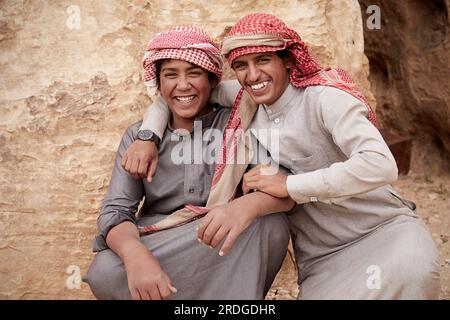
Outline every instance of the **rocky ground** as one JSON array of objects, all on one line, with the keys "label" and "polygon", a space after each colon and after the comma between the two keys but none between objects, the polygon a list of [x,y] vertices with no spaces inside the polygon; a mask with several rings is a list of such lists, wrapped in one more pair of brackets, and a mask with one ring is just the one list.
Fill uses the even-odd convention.
[{"label": "rocky ground", "polygon": [[[450,222],[450,174],[446,173],[425,173],[416,164],[407,176],[400,176],[394,187],[406,198],[412,200],[418,205],[419,213],[425,222],[429,229],[440,253],[441,285],[440,299],[450,299]],[[270,300],[276,300],[295,299],[298,293],[298,289],[296,283],[297,278],[295,269],[290,256],[287,256],[283,265],[273,285],[266,298]]]}]

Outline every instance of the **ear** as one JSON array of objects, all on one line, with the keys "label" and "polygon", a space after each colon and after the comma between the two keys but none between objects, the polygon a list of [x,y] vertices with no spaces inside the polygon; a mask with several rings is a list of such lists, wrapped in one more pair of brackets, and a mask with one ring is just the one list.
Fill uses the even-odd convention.
[{"label": "ear", "polygon": [[216,88],[219,83],[219,81],[217,77],[216,76],[212,76],[209,81],[210,81],[211,88],[211,92]]}]

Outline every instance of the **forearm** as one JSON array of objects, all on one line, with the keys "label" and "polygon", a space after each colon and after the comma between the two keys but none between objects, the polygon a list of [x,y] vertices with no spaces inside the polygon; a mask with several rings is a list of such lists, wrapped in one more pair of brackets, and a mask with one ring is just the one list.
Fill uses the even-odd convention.
[{"label": "forearm", "polygon": [[320,169],[315,171],[289,176],[287,179],[287,188],[289,195],[299,203],[305,203],[313,201],[319,201],[328,203],[333,202],[337,203],[350,197],[367,192],[382,186],[393,182],[397,177],[397,168],[394,160],[389,158],[382,154],[372,153],[358,154],[346,161],[333,163],[329,168]]},{"label": "forearm", "polygon": [[165,130],[168,124],[170,117],[170,112],[168,108],[166,103],[162,97],[158,96],[153,103],[149,106],[144,115],[143,122],[139,130],[150,130],[154,132],[161,140]]},{"label": "forearm", "polygon": [[323,119],[323,129],[331,135],[334,145],[327,145],[325,138],[323,148],[331,150],[337,146],[347,159],[340,161],[336,161],[328,167],[309,172],[292,175],[287,178],[287,189],[290,196],[298,203],[320,201],[328,203],[337,203],[347,198],[370,191],[393,182],[397,179],[397,167],[393,156],[380,133],[367,119],[367,107],[358,100],[350,95],[336,89],[326,100],[320,101],[317,110],[319,119]]},{"label": "forearm", "polygon": [[141,248],[143,245],[140,241],[139,235],[138,231],[136,227],[132,222],[128,221],[124,221],[113,228],[109,231],[107,235],[106,240],[108,247],[112,250],[124,261],[125,261],[129,253]]},{"label": "forearm", "polygon": [[[139,130],[151,130],[161,139],[168,124],[170,117],[170,112],[165,101],[162,97],[158,96],[153,103],[149,106],[144,115],[143,122]],[[221,82],[213,92],[210,97],[210,102],[219,104],[226,107],[232,106],[237,95],[241,87],[239,83],[235,80]]]},{"label": "forearm", "polygon": [[213,91],[211,94],[209,101],[212,103],[216,103],[222,106],[227,107],[231,107],[234,103],[235,100],[238,93],[241,88],[241,86],[237,80],[229,80],[225,81],[221,81]]},{"label": "forearm", "polygon": [[133,223],[129,221],[125,221],[111,229],[107,236],[106,241],[109,248],[115,252],[122,260],[126,266],[130,263],[134,261],[135,258],[141,258],[145,256],[150,257],[152,260],[157,261],[150,252],[140,240],[139,234],[137,228]]},{"label": "forearm", "polygon": [[111,229],[107,236],[107,244],[121,259],[124,263],[127,275],[128,286],[133,299],[143,300],[152,299],[163,299],[172,293],[178,291],[171,284],[171,280],[167,274],[162,268],[158,261],[140,240],[137,228],[133,223],[127,221],[118,225]]},{"label": "forearm", "polygon": [[273,213],[290,211],[295,204],[295,201],[290,198],[281,198],[275,197],[263,192],[257,191],[258,192],[249,193],[241,197],[234,199],[232,202],[234,205],[240,208],[246,208],[256,216],[254,217],[262,216]]}]

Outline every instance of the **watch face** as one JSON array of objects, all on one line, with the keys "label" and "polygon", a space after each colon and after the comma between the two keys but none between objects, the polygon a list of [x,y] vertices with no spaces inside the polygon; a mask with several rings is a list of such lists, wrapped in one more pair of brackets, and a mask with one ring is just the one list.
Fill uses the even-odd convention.
[{"label": "watch face", "polygon": [[142,140],[150,140],[152,138],[153,134],[153,132],[149,130],[141,130],[139,131],[138,132],[138,138]]}]

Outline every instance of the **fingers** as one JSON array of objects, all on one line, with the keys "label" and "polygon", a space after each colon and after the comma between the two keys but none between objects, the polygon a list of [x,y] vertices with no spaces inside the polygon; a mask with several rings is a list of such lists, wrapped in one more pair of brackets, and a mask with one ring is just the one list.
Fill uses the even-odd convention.
[{"label": "fingers", "polygon": [[135,178],[147,178],[150,182],[151,178],[155,174],[156,170],[158,155],[158,151],[156,146],[154,142],[136,140],[129,147],[125,153],[122,159],[121,164],[123,168]]},{"label": "fingers", "polygon": [[262,165],[260,164],[257,165],[248,171],[248,173],[254,172],[258,172]]},{"label": "fingers", "polygon": [[130,291],[132,299],[133,300],[141,300],[141,297],[138,290],[135,288],[133,289],[130,290]]},{"label": "fingers", "polygon": [[255,176],[259,175],[259,169],[257,170],[251,169],[251,170],[245,173],[243,177],[244,179],[248,179]]},{"label": "fingers", "polygon": [[150,297],[151,300],[161,300],[162,298],[159,290],[157,285],[154,285],[149,288],[148,293]]},{"label": "fingers", "polygon": [[263,183],[260,181],[254,181],[256,182],[251,182],[247,183],[247,188],[250,190],[256,189],[259,190],[261,189],[261,191],[264,187]]},{"label": "fingers", "polygon": [[273,174],[272,170],[276,170],[268,164],[259,165],[244,175],[243,185],[242,186],[243,193],[246,194],[252,190],[255,191],[260,191],[267,192],[267,188],[274,182],[273,177],[269,176]]},{"label": "fingers", "polygon": [[243,183],[242,187],[243,193],[244,195],[248,193],[250,190],[250,189],[247,184],[248,183]]},{"label": "fingers", "polygon": [[158,157],[155,157],[150,163],[150,165],[147,176],[147,180],[150,184],[151,183],[152,179],[156,172],[158,161]]},{"label": "fingers", "polygon": [[267,175],[271,176],[276,175],[279,171],[277,167],[272,166],[269,164],[265,165],[263,165],[260,170],[260,174],[264,176],[264,175],[267,176]]},{"label": "fingers", "polygon": [[170,296],[172,292],[171,291],[169,288],[168,284],[165,283],[161,285],[158,285],[159,292],[161,297],[163,300],[167,300]]},{"label": "fingers", "polygon": [[206,216],[202,218],[200,225],[198,226],[197,235],[199,241],[201,242],[203,241],[204,233],[207,228],[212,220],[212,214],[211,216],[212,209]]},{"label": "fingers", "polygon": [[129,171],[130,173],[134,178],[138,179],[139,177],[137,173],[138,173],[139,159],[133,157],[131,163],[132,161]]},{"label": "fingers", "polygon": [[123,167],[125,171],[130,172],[131,164],[132,166],[132,161],[130,157],[129,158],[127,154],[126,153],[126,157],[124,161],[123,159]]},{"label": "fingers", "polygon": [[272,165],[269,164],[259,164],[257,165],[251,169],[246,173],[247,175],[251,176],[255,174],[261,174],[261,171],[266,169]]},{"label": "fingers", "polygon": [[229,228],[224,226],[221,226],[214,236],[211,241],[211,247],[216,248],[217,245],[219,245],[229,232]]},{"label": "fingers", "polygon": [[128,153],[126,152],[123,157],[121,163],[122,168],[126,170],[126,165],[128,158]]},{"label": "fingers", "polygon": [[266,190],[265,185],[263,181],[256,181],[254,182],[250,182],[246,184],[246,187],[247,193],[251,191],[249,190],[258,191],[266,192]]},{"label": "fingers", "polygon": [[247,172],[244,176],[245,177],[249,178],[251,177],[263,175],[273,175],[277,173],[278,171],[278,169],[277,168],[272,166],[269,164],[260,164],[258,165]]},{"label": "fingers", "polygon": [[205,245],[211,246],[211,241],[218,231],[220,229],[221,225],[220,223],[216,223],[215,221],[212,221],[205,230],[202,238],[200,238]]},{"label": "fingers", "polygon": [[228,234],[227,238],[226,238],[224,243],[219,253],[220,256],[222,256],[226,255],[230,251],[234,244],[237,238],[240,233],[241,232],[236,229],[232,229]]},{"label": "fingers", "polygon": [[243,194],[245,195],[251,191],[258,191],[259,189],[254,186],[256,186],[260,184],[260,182],[255,181],[253,182],[247,182],[242,185]]},{"label": "fingers", "polygon": [[144,161],[140,160],[142,161],[137,160],[139,161],[138,164],[137,175],[141,178],[145,178],[147,176],[148,166],[148,162]]},{"label": "fingers", "polygon": [[268,170],[268,167],[267,166],[259,165],[258,166],[254,168],[248,172],[244,174],[243,179],[244,183],[252,182],[253,181],[257,181],[261,179],[261,177],[267,174],[263,174]]},{"label": "fingers", "polygon": [[254,168],[245,174],[244,173],[242,188],[244,195],[248,193],[252,188],[249,187],[249,182],[254,182],[259,180],[260,178],[260,169],[261,165],[258,165],[258,166]]},{"label": "fingers", "polygon": [[164,282],[159,284],[158,287],[160,295],[163,300],[169,300],[172,294],[174,294],[178,292],[171,282],[170,278],[167,275],[167,279]]},{"label": "fingers", "polygon": [[139,291],[141,298],[141,300],[152,300],[150,295],[148,291],[144,289],[143,289],[139,290]]},{"label": "fingers", "polygon": [[178,292],[176,288],[174,287],[172,283],[169,283],[168,286],[171,292],[173,293],[177,293]]},{"label": "fingers", "polygon": [[246,175],[245,173],[243,177],[242,190],[244,195],[248,193],[249,191],[249,189],[247,185],[246,179]]}]

